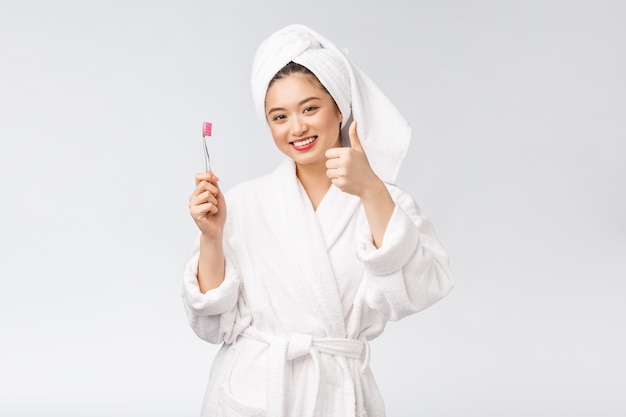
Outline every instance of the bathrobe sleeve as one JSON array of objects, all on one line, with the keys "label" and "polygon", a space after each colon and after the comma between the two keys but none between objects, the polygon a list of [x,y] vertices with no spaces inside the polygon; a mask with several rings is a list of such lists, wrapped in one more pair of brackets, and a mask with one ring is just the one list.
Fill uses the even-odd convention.
[{"label": "bathrobe sleeve", "polygon": [[185,266],[183,277],[183,288],[182,295],[184,307],[190,324],[194,332],[202,339],[211,343],[232,342],[237,336],[250,322],[251,318],[245,306],[245,302],[241,296],[241,281],[237,270],[233,262],[228,257],[228,252],[225,248],[226,263],[225,278],[220,286],[203,294],[200,290],[197,275],[199,256],[199,236],[194,246],[191,257]]},{"label": "bathrobe sleeve", "polygon": [[389,186],[389,190],[396,205],[383,238],[382,246],[377,249],[373,244],[369,230],[361,236],[357,245],[357,256],[363,264],[367,304],[389,320],[397,320],[428,307],[444,297],[453,287],[453,278],[449,265],[448,257],[438,240],[431,223],[423,214],[411,196],[396,187]]}]

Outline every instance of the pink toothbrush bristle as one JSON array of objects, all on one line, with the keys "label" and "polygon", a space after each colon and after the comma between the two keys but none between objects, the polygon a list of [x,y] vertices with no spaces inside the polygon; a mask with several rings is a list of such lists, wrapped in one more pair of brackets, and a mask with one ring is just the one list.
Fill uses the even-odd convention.
[{"label": "pink toothbrush bristle", "polygon": [[212,123],[210,122],[206,122],[206,120],[203,124],[202,131],[203,139],[202,139],[204,151],[205,161],[205,168],[207,172],[211,170],[211,167],[210,158],[208,150],[206,137],[210,137],[212,133]]},{"label": "pink toothbrush bristle", "polygon": [[203,137],[211,136],[212,132],[212,123],[210,122],[205,122],[207,121],[203,122]]}]

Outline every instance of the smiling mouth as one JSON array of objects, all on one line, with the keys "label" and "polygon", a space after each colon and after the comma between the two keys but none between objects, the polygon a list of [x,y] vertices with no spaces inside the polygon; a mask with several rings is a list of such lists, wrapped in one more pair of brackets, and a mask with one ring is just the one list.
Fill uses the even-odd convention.
[{"label": "smiling mouth", "polygon": [[308,145],[312,143],[316,140],[317,140],[317,136],[313,136],[307,138],[290,142],[290,144],[297,148],[303,147]]}]

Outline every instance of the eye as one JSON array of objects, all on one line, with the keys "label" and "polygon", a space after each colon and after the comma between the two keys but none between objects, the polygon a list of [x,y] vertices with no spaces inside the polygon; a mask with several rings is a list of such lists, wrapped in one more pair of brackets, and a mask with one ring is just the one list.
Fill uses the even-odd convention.
[{"label": "eye", "polygon": [[319,108],[315,106],[308,106],[304,108],[304,112],[306,113],[314,111]]},{"label": "eye", "polygon": [[286,116],[282,114],[278,114],[276,115],[271,119],[274,121],[278,121],[283,120],[287,117]]}]

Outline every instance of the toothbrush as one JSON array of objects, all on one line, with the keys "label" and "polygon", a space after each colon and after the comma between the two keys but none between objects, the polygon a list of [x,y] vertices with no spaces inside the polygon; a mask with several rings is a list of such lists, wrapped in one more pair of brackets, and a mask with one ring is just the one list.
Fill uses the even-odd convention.
[{"label": "toothbrush", "polygon": [[212,170],[211,169],[211,165],[210,158],[206,142],[206,138],[211,136],[212,134],[212,123],[210,122],[206,122],[206,120],[203,124],[202,132],[204,149],[205,161],[205,168],[207,172]]}]

